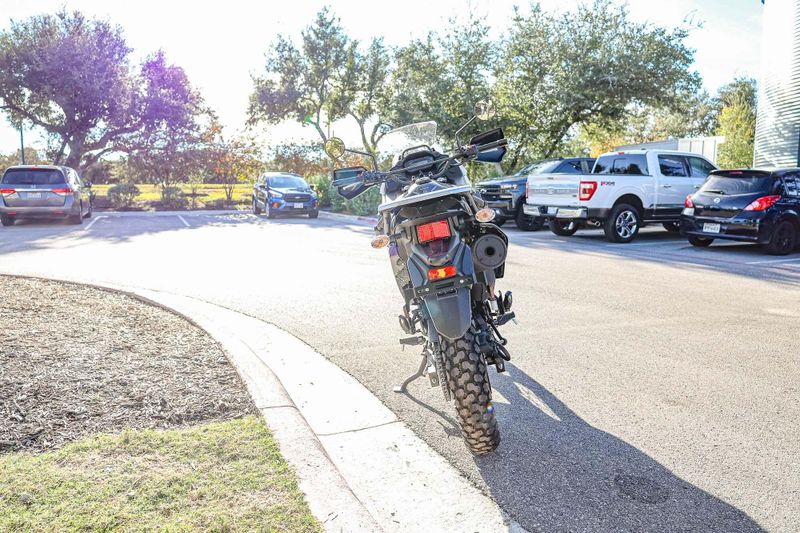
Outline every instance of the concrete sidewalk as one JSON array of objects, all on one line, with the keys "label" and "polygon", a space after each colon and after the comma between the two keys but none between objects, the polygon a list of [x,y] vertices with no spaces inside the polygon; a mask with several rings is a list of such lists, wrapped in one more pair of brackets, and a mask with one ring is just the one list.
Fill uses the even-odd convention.
[{"label": "concrete sidewalk", "polygon": [[525,531],[517,524],[509,520],[493,500],[483,494],[417,436],[359,382],[301,341],[269,323],[223,307],[196,299],[160,291],[104,284],[102,287],[123,291],[178,312],[205,330],[223,346],[245,382],[257,406],[279,443],[284,457],[296,471],[300,488],[305,493],[311,510],[328,531],[474,531],[478,532]]}]

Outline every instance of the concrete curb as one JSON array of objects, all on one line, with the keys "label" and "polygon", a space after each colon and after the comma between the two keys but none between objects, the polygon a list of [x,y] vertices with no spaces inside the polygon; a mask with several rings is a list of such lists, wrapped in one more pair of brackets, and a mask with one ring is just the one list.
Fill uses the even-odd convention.
[{"label": "concrete curb", "polygon": [[507,518],[494,501],[482,493],[408,428],[370,392],[352,377],[301,341],[273,325],[233,310],[197,299],[161,291],[107,284],[92,284],[100,288],[119,291],[177,313],[206,331],[222,345],[242,377],[259,410],[278,441],[284,458],[294,469],[312,512],[328,531],[525,531],[521,526]]},{"label": "concrete curb", "polygon": [[378,223],[378,219],[374,217],[370,217],[351,215],[330,212],[321,210],[318,215],[323,218],[342,220],[357,224],[366,225],[373,227]]}]

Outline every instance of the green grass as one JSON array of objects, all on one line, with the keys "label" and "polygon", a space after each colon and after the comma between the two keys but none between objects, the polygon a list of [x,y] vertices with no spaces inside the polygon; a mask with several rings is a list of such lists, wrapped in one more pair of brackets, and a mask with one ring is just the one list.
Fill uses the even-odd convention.
[{"label": "green grass", "polygon": [[18,453],[0,456],[0,531],[104,531],[115,530],[138,531],[320,531],[320,527],[309,511],[292,472],[279,453],[278,446],[261,419],[252,417],[170,431],[129,431],[117,436],[101,435],[76,442],[56,451],[35,455]]},{"label": "green grass", "polygon": [[[221,200],[225,198],[225,194],[223,186],[219,184],[202,184],[197,187],[197,193],[203,195],[197,199],[205,203],[215,200]],[[161,197],[160,186],[151,184],[136,184],[141,193],[137,198],[137,201],[145,203],[160,200]],[[252,193],[253,188],[252,184],[238,184],[234,186],[233,197],[233,201],[249,203]],[[108,190],[114,185],[108,184],[97,184],[92,186],[92,190],[98,198],[107,196]],[[179,184],[175,186],[178,187],[186,194],[191,193],[191,187],[187,184]]]}]

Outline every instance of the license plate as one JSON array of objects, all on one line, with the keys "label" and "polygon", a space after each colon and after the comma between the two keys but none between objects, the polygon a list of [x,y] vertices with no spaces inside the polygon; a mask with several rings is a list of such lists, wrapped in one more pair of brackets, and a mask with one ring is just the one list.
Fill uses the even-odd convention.
[{"label": "license plate", "polygon": [[721,228],[720,224],[716,223],[704,223],[703,226],[703,232],[706,233],[720,233]]},{"label": "license plate", "polygon": [[548,207],[547,210],[548,215],[555,215],[558,213],[559,209],[556,207]]},{"label": "license plate", "polygon": [[557,213],[559,217],[564,218],[578,218],[581,214],[581,209],[565,209],[561,208]]},{"label": "license plate", "polygon": [[43,197],[43,193],[37,192],[27,192],[25,196],[26,199],[42,199]]},{"label": "license plate", "polygon": [[295,208],[302,209],[304,207],[303,203],[294,203],[293,206]]}]

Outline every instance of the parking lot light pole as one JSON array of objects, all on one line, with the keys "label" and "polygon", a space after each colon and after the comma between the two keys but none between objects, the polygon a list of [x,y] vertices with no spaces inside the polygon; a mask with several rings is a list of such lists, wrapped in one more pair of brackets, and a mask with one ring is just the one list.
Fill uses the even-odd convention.
[{"label": "parking lot light pole", "polygon": [[21,124],[20,125],[20,134],[21,156],[21,165],[25,165],[24,141],[24,139],[23,128]]}]

